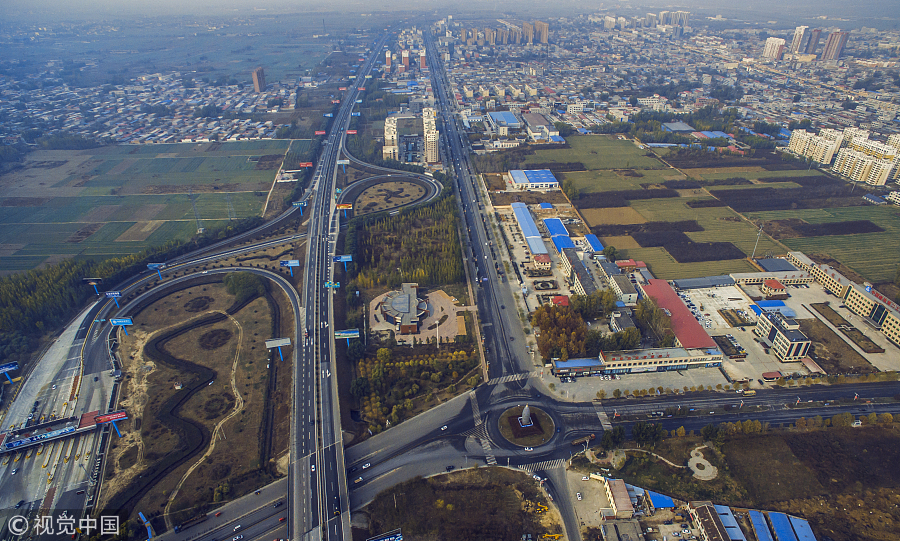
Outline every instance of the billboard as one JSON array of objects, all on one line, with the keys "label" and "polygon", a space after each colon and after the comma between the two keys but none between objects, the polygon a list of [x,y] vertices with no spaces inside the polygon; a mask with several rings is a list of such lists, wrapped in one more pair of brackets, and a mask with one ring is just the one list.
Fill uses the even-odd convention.
[{"label": "billboard", "polygon": [[312,162],[299,162],[298,165],[299,168],[309,168],[313,166]]},{"label": "billboard", "polygon": [[368,538],[366,541],[403,541],[403,536],[401,530],[397,529],[390,532],[385,533],[375,537]]},{"label": "billboard", "polygon": [[327,113],[322,116],[326,117],[333,117],[333,114],[331,113]]},{"label": "billboard", "polygon": [[292,345],[291,344],[290,338],[280,338],[274,339],[266,340],[265,344],[267,348],[273,348]]},{"label": "billboard", "polygon": [[356,101],[355,99],[355,103],[359,104],[362,103],[363,100],[361,99],[357,99]]},{"label": "billboard", "polygon": [[76,427],[66,427],[61,429],[42,434],[35,435],[30,437],[15,441],[5,443],[4,446],[7,449],[12,449],[27,444],[36,442],[42,440],[53,438],[57,436],[73,432],[76,430]]},{"label": "billboard", "polygon": [[91,285],[98,285],[103,283],[103,279],[98,277],[94,278],[82,278],[82,282]]},{"label": "billboard", "polygon": [[347,87],[338,87],[338,89],[339,91],[343,91],[347,90]]},{"label": "billboard", "polygon": [[336,161],[337,166],[338,165],[349,165],[350,163],[349,159],[340,159]]},{"label": "billboard", "polygon": [[341,204],[336,204],[335,208],[338,210],[352,210],[353,206],[351,203],[339,203]]},{"label": "billboard", "polygon": [[111,318],[110,323],[114,326],[134,325],[133,324],[132,318]]},{"label": "billboard", "polygon": [[366,74],[365,79],[371,79],[372,77],[372,75],[367,75]]},{"label": "billboard", "polygon": [[365,91],[365,87],[358,87],[358,91]]},{"label": "billboard", "polygon": [[346,133],[349,134],[357,134],[357,130],[347,130]]},{"label": "billboard", "polygon": [[121,297],[121,292],[119,291],[107,291],[109,292],[105,292],[105,296],[108,298]]},{"label": "billboard", "polygon": [[360,335],[358,327],[357,329],[338,330],[334,332],[334,339],[340,339],[359,338]]},{"label": "billboard", "polygon": [[339,99],[338,99],[331,100],[331,103],[334,104],[339,104],[340,102],[340,100]]},{"label": "billboard", "polygon": [[297,207],[305,206],[307,204],[306,201],[294,201],[293,203],[292,201],[292,206]]},{"label": "billboard", "polygon": [[300,264],[299,260],[281,260],[280,262],[280,266],[283,267],[298,267],[301,265]]},{"label": "billboard", "polygon": [[0,365],[0,373],[5,373],[10,371],[17,370],[19,367],[17,362],[9,362],[11,363],[7,363]]},{"label": "billboard", "polygon": [[319,135],[326,135],[326,131],[322,130],[319,130],[314,132],[314,134],[318,136]]},{"label": "billboard", "polygon": [[337,263],[340,262],[351,262],[352,260],[352,255],[337,255],[333,256],[333,262]]},{"label": "billboard", "polygon": [[114,421],[123,420],[127,420],[127,412],[123,410],[119,411],[97,416],[94,419],[96,424],[102,424]]}]

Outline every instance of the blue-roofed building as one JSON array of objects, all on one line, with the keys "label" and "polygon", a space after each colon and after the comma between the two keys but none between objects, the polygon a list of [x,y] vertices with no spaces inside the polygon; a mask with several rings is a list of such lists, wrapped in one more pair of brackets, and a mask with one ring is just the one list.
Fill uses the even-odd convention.
[{"label": "blue-roofed building", "polygon": [[555,375],[579,375],[584,376],[588,375],[599,374],[603,372],[603,365],[599,358],[575,358],[577,359],[557,360],[552,361],[553,367],[551,372]]},{"label": "blue-roofed building", "polygon": [[817,541],[807,520],[796,517],[789,516],[790,523],[799,541]]},{"label": "blue-roofed building", "polygon": [[554,208],[552,204],[547,202],[543,202],[539,204],[541,210],[551,210]]},{"label": "blue-roofed building", "polygon": [[604,247],[597,236],[593,234],[588,234],[584,236],[589,247],[592,252],[602,252],[604,249]]},{"label": "blue-roofed building", "polygon": [[550,141],[554,143],[564,144],[566,142],[564,138],[558,135],[551,135],[550,137]]},{"label": "blue-roofed building", "polygon": [[719,518],[725,528],[727,535],[730,541],[747,541],[745,536],[740,527],[730,508],[726,506],[718,505],[714,505],[715,510],[719,516]]},{"label": "blue-roofed building", "polygon": [[771,533],[764,516],[760,511],[754,510],[750,510],[749,515],[753,529],[758,541],[774,541]]},{"label": "blue-roofed building", "polygon": [[514,129],[519,129],[522,127],[522,123],[518,119],[513,113],[506,111],[500,111],[498,112],[494,112],[488,113],[487,117],[494,128],[504,127]]},{"label": "blue-roofed building", "polygon": [[563,249],[568,248],[576,248],[570,237],[566,235],[557,235],[552,237],[551,238],[553,243],[556,248],[557,252],[561,254]]},{"label": "blue-roofed building", "polygon": [[530,237],[526,239],[526,243],[528,248],[532,255],[545,254],[549,253],[543,240],[539,237]]},{"label": "blue-roofed building", "polygon": [[509,174],[512,185],[512,189],[517,191],[536,190],[555,190],[559,189],[559,185],[558,181],[550,170],[545,169],[541,170],[510,170]]},{"label": "blue-roofed building", "polygon": [[768,516],[774,535],[775,541],[799,541],[795,535],[788,516],[782,513],[770,512],[769,511]]},{"label": "blue-roofed building", "polygon": [[540,238],[540,233],[525,203],[515,202],[511,204],[513,212],[522,233],[525,238],[534,237]]},{"label": "blue-roofed building", "polygon": [[673,499],[671,497],[648,490],[646,490],[645,493],[652,513],[658,510],[667,509],[674,509],[676,506]]},{"label": "blue-roofed building", "polygon": [[543,220],[544,223],[548,230],[551,237],[555,236],[560,235],[568,236],[568,232],[561,220],[558,218],[548,218]]}]

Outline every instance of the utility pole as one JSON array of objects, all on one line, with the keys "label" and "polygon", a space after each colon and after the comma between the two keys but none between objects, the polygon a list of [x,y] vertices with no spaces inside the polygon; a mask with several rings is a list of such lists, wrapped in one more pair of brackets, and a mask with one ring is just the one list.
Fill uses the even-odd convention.
[{"label": "utility pole", "polygon": [[755,243],[753,252],[751,256],[751,260],[754,258],[755,254],[761,234],[763,230],[763,227],[761,222],[758,232],[756,243]]}]

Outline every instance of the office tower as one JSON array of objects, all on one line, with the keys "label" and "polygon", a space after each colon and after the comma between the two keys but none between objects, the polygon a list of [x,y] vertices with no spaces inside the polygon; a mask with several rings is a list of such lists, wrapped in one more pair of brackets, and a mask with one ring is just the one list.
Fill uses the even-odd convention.
[{"label": "office tower", "polygon": [[388,51],[385,51],[385,66],[387,71],[390,71],[391,65],[391,54],[390,50],[386,50]]},{"label": "office tower", "polygon": [[790,53],[803,53],[806,51],[811,34],[808,26],[798,26],[795,30],[790,48]]},{"label": "office tower", "polygon": [[407,50],[403,50],[401,56],[401,62],[404,67],[404,68],[408,69],[409,67],[409,51]]},{"label": "office tower", "polygon": [[814,54],[819,42],[822,30],[820,29],[814,29],[810,31],[810,36],[809,41],[807,47],[805,51],[808,54]]},{"label": "office tower", "polygon": [[525,22],[522,26],[522,38],[521,42],[524,44],[532,44],[534,41],[534,27],[529,23]]},{"label": "office tower", "polygon": [[534,27],[536,35],[536,41],[538,41],[542,44],[548,44],[549,40],[549,24],[545,22],[539,21],[534,21]]},{"label": "office tower", "polygon": [[785,48],[786,41],[781,38],[770,37],[766,40],[763,57],[778,60],[782,58]]},{"label": "office tower", "polygon": [[843,31],[837,31],[831,33],[828,38],[822,56],[822,60],[837,60],[840,56],[849,36],[849,32]]},{"label": "office tower", "polygon": [[258,67],[251,72],[251,74],[253,83],[255,91],[259,93],[264,91],[266,87],[265,76],[263,67]]}]

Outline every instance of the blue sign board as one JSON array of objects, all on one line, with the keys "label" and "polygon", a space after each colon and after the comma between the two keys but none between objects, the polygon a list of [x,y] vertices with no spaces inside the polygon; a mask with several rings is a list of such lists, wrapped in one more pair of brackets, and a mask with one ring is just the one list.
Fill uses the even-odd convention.
[{"label": "blue sign board", "polygon": [[299,260],[282,260],[279,262],[281,267],[299,267]]},{"label": "blue sign board", "polygon": [[333,256],[333,262],[337,263],[340,262],[351,262],[352,260],[352,255],[340,255],[336,256]]},{"label": "blue sign board", "polygon": [[9,362],[11,363],[7,363],[0,365],[0,373],[5,373],[10,371],[17,370],[19,367],[17,362]]},{"label": "blue sign board", "polygon": [[308,202],[304,201],[296,201],[292,203],[292,206],[297,207],[306,206]]},{"label": "blue sign board", "polygon": [[394,531],[375,537],[370,538],[365,541],[403,541],[403,537],[402,533],[398,530],[394,530]]},{"label": "blue sign board", "polygon": [[351,115],[353,117],[358,117],[362,114],[359,112],[352,112]]},{"label": "blue sign board", "polygon": [[76,427],[67,427],[61,429],[43,434],[36,435],[19,440],[6,443],[3,445],[8,449],[12,449],[24,445],[42,440],[53,438],[57,436],[73,432],[76,430]]},{"label": "blue sign board", "polygon": [[361,99],[357,99],[356,101],[355,99],[355,103],[362,103],[362,100]]},{"label": "blue sign board", "polygon": [[112,298],[121,297],[121,292],[119,291],[109,291],[104,293],[107,298]]},{"label": "blue sign board", "polygon": [[165,263],[148,263],[147,265],[148,269],[153,270],[155,270],[165,268]]},{"label": "blue sign board", "polygon": [[327,113],[322,116],[326,117],[333,117],[333,114],[331,113]]},{"label": "blue sign board", "polygon": [[133,324],[132,318],[111,318],[110,323],[114,326],[134,325]]}]

